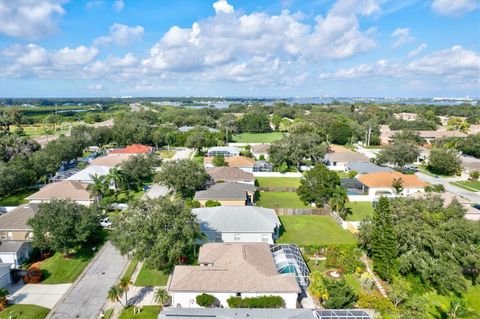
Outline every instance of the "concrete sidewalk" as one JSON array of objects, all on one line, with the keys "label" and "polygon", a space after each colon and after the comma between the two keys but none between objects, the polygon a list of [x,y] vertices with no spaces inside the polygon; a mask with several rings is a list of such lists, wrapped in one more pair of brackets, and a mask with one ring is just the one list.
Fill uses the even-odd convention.
[{"label": "concrete sidewalk", "polygon": [[47,285],[49,284],[25,284],[20,282],[7,288],[11,294],[8,297],[9,302],[15,304],[30,304],[44,307],[49,309],[53,308],[72,285],[71,283],[65,284]]}]

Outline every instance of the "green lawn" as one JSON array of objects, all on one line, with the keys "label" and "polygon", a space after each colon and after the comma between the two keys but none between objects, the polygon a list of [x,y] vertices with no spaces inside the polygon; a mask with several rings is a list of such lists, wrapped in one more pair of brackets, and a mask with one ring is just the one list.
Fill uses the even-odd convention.
[{"label": "green lawn", "polygon": [[454,185],[473,192],[477,192],[480,191],[480,181],[465,181],[461,182],[451,182],[450,184]]},{"label": "green lawn", "polygon": [[296,193],[292,192],[261,192],[259,200],[257,201],[257,205],[262,207],[269,208],[312,208],[304,204],[300,199]]},{"label": "green lawn", "polygon": [[111,318],[113,313],[113,309],[107,309],[104,313],[104,319],[109,319]]},{"label": "green lawn", "polygon": [[127,269],[124,274],[124,276],[129,277],[131,277],[137,266],[139,261],[137,258],[135,258],[131,260],[129,265]]},{"label": "green lawn", "polygon": [[283,226],[281,236],[277,242],[282,243],[294,243],[300,246],[314,244],[354,244],[356,241],[352,234],[346,230],[342,229],[330,216],[305,215],[301,216],[279,216]]},{"label": "green lawn", "polygon": [[168,159],[173,157],[176,152],[173,150],[159,150],[155,153],[161,156],[163,158]]},{"label": "green lawn", "polygon": [[76,279],[94,256],[94,252],[90,249],[82,249],[73,256],[66,259],[61,253],[56,253],[51,257],[41,262],[40,267],[42,269],[43,275],[42,284],[54,284],[71,283]]},{"label": "green lawn", "polygon": [[169,274],[162,271],[147,268],[145,265],[143,265],[138,275],[134,284],[136,286],[165,286],[167,283]]},{"label": "green lawn", "polygon": [[119,317],[119,319],[153,319],[157,318],[160,312],[160,306],[144,306],[140,308],[142,309],[140,314],[135,314],[134,316],[133,312],[134,308],[132,307],[127,308],[122,311]]},{"label": "green lawn", "polygon": [[283,133],[279,132],[272,132],[268,133],[243,133],[236,135],[233,136],[233,142],[242,143],[270,143],[277,140],[281,139],[283,137]]},{"label": "green lawn", "polygon": [[345,277],[345,279],[348,285],[358,294],[360,294],[362,290],[361,284],[359,280],[355,275],[351,274],[346,274]]},{"label": "green lawn", "polygon": [[351,208],[353,213],[352,215],[348,215],[346,220],[349,221],[361,221],[368,216],[372,216],[373,212],[373,209],[372,202],[348,202],[346,205],[347,208]]},{"label": "green lawn", "polygon": [[25,200],[25,198],[38,191],[38,189],[31,189],[27,190],[21,191],[15,194],[13,194],[0,200],[0,206],[17,206],[19,205],[28,203],[28,200]]},{"label": "green lawn", "polygon": [[46,308],[34,305],[20,304],[16,304],[8,307],[0,312],[0,319],[42,319],[46,317],[50,310]]},{"label": "green lawn", "polygon": [[282,177],[257,177],[256,179],[259,184],[260,187],[299,187],[300,185],[300,178]]}]

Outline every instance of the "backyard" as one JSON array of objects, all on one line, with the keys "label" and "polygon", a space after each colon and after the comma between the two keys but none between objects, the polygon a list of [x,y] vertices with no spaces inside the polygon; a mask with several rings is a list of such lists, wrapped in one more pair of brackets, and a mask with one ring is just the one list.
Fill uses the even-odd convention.
[{"label": "backyard", "polygon": [[134,309],[134,307],[130,307],[126,309],[123,310],[119,317],[119,319],[128,319],[132,318],[139,319],[148,319],[157,318],[160,312],[160,306],[142,306],[144,307],[140,307],[141,311],[138,315],[133,313]]},{"label": "backyard", "polygon": [[372,216],[373,212],[373,209],[372,202],[349,202],[345,204],[347,208],[351,208],[353,214],[352,215],[348,215],[346,219],[348,221],[361,221],[367,217],[368,216]]},{"label": "backyard", "polygon": [[37,189],[27,189],[29,190],[24,190],[8,196],[2,199],[0,199],[0,206],[16,206],[28,203],[28,201],[24,199],[39,190]]},{"label": "backyard", "polygon": [[165,286],[167,283],[168,278],[169,274],[162,271],[157,270],[153,269],[150,269],[144,265],[142,265],[142,267],[138,275],[134,284],[136,286]]},{"label": "backyard", "polygon": [[261,192],[256,205],[267,208],[313,208],[308,206],[303,203],[295,192]]},{"label": "backyard", "polygon": [[46,317],[50,310],[46,308],[34,305],[20,304],[16,304],[8,307],[2,311],[0,311],[0,319],[42,319]]},{"label": "backyard", "polygon": [[300,186],[300,178],[290,177],[257,177],[256,179],[260,187],[294,187],[296,188]]},{"label": "backyard", "polygon": [[451,182],[452,185],[474,192],[476,192],[480,191],[480,181],[464,181],[462,182]]},{"label": "backyard", "polygon": [[279,132],[272,132],[268,133],[244,133],[238,134],[233,136],[233,142],[240,143],[270,143],[277,140],[281,139],[283,135],[283,133]]},{"label": "backyard", "polygon": [[342,229],[330,216],[306,215],[300,215],[298,216],[281,216],[279,217],[283,226],[278,243],[294,243],[300,246],[317,244],[321,245],[336,244],[354,244],[356,241],[352,234],[346,230]]}]

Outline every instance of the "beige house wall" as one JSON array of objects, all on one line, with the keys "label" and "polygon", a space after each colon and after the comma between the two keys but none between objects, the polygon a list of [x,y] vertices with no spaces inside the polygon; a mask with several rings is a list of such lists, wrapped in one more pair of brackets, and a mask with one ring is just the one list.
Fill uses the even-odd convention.
[{"label": "beige house wall", "polygon": [[24,231],[1,231],[0,234],[0,238],[10,240],[22,241],[31,239],[28,235],[32,232]]}]

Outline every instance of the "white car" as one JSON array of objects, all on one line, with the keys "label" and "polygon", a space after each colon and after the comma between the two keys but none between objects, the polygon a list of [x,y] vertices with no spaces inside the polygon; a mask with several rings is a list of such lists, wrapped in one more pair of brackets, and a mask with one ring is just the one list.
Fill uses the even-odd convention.
[{"label": "white car", "polygon": [[110,221],[108,217],[104,218],[100,220],[100,225],[105,228],[111,227],[112,226],[112,222]]}]

